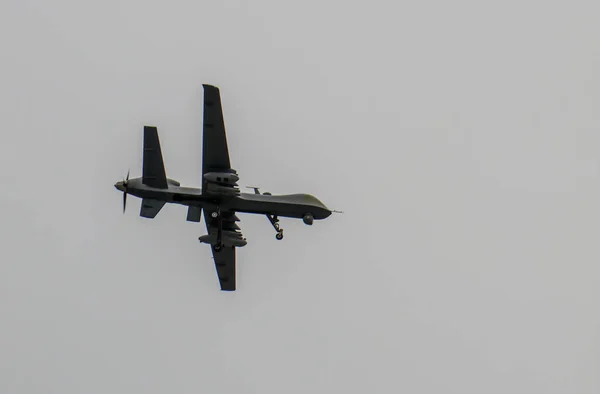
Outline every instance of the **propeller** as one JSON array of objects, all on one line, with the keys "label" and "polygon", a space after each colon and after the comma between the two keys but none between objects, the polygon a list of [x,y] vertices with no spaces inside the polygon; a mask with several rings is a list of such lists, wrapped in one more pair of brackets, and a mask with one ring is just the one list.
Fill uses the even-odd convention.
[{"label": "propeller", "polygon": [[128,170],[126,178],[123,181],[123,188],[124,186],[123,195],[123,214],[125,213],[127,196],[127,188],[130,172],[130,170]]}]

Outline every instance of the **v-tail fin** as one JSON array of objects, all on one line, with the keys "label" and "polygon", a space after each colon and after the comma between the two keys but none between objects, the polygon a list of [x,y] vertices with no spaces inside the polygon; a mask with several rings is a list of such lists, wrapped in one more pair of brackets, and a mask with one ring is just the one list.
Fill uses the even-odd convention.
[{"label": "v-tail fin", "polygon": [[157,214],[158,214],[165,204],[165,201],[161,201],[152,199],[144,198],[141,204],[140,215],[141,217],[150,218],[155,218]]},{"label": "v-tail fin", "polygon": [[152,126],[144,126],[143,166],[142,183],[148,186],[161,189],[168,189],[168,184],[158,135],[157,128]]}]

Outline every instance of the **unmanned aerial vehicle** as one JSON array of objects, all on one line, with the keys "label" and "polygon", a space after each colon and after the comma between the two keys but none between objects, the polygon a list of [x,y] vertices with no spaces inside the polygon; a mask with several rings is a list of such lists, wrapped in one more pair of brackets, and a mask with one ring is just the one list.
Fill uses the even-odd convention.
[{"label": "unmanned aerial vehicle", "polygon": [[158,135],[157,128],[153,126],[144,126],[142,177],[129,179],[129,171],[125,180],[117,182],[114,186],[123,193],[123,212],[125,212],[127,194],[142,198],[140,216],[146,218],[154,218],[166,203],[182,204],[188,207],[187,221],[200,222],[203,210],[207,234],[199,237],[199,241],[211,246],[221,290],[230,291],[236,290],[236,255],[235,248],[245,246],[247,242],[238,225],[239,219],[236,213],[248,213],[265,215],[276,231],[276,239],[283,240],[283,230],[279,225],[279,217],[302,219],[305,224],[312,225],[314,221],[327,218],[335,211],[330,210],[317,198],[309,194],[272,195],[268,193],[260,193],[259,188],[253,186],[254,193],[241,193],[237,183],[239,178],[236,170],[231,167],[223,117],[220,93],[217,87],[204,84],[204,102],[202,158],[202,177],[201,188],[183,187],[175,180],[167,178]]}]

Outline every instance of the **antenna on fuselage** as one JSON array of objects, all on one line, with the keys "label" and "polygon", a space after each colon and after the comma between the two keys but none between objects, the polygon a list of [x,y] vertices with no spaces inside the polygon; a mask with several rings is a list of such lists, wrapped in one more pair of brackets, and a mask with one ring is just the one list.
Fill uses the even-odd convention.
[{"label": "antenna on fuselage", "polygon": [[246,186],[246,188],[253,189],[254,189],[255,194],[262,194],[259,191],[259,187],[255,186]]}]

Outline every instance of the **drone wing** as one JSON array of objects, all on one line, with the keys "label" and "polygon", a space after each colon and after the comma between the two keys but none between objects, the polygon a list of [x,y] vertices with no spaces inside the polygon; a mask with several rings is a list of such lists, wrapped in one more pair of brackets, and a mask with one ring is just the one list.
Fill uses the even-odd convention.
[{"label": "drone wing", "polygon": [[[211,172],[232,172],[230,162],[221,101],[219,88],[213,86],[204,84],[204,99],[203,132],[202,163],[202,175]],[[203,179],[203,190],[205,185],[206,180]]]},{"label": "drone wing", "polygon": [[[221,211],[222,221],[223,240],[225,244],[220,250],[216,250],[212,243],[211,247],[216,269],[222,291],[236,291],[236,258],[235,247],[231,245],[239,242],[238,246],[244,246],[245,240],[241,241],[242,235],[239,231],[239,227],[236,223],[239,219],[234,212],[228,211]],[[216,240],[218,229],[218,224],[217,219],[212,219],[210,211],[205,210],[204,218],[209,236]]]},{"label": "drone wing", "polygon": [[211,245],[213,255],[216,269],[222,291],[236,291],[236,256],[235,247],[231,246],[225,246],[220,250],[216,252],[214,245]]}]

